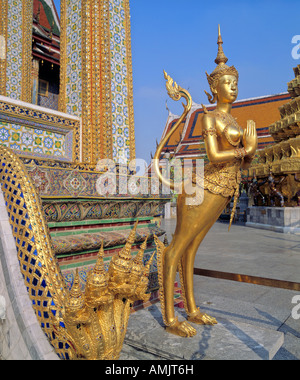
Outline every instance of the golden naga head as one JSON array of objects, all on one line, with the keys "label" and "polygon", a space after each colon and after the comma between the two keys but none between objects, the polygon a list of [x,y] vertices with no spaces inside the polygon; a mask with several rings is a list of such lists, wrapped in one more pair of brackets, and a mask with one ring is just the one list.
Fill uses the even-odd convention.
[{"label": "golden naga head", "polygon": [[70,311],[74,311],[74,312],[82,310],[85,306],[84,296],[81,290],[79,278],[79,277],[78,267],[76,270],[74,281],[65,307]]},{"label": "golden naga head", "polygon": [[144,270],[144,264],[143,262],[144,252],[147,246],[148,235],[142,244],[138,253],[134,259],[132,259],[131,276],[131,282],[135,283],[136,280],[140,278],[141,274]]},{"label": "golden naga head", "polygon": [[114,293],[121,290],[122,286],[125,287],[127,286],[133,263],[131,255],[131,248],[134,242],[135,242],[135,238],[138,221],[136,221],[133,228],[130,233],[125,245],[121,251],[117,255],[113,256],[110,263],[108,272],[109,274],[109,281],[108,286],[111,292]]},{"label": "golden naga head", "polygon": [[152,255],[142,271],[141,276],[136,283],[136,286],[134,290],[135,295],[134,300],[141,300],[146,301],[150,299],[151,294],[146,292],[147,291],[149,280],[150,269],[154,259],[156,252],[154,251]]},{"label": "golden naga head", "polygon": [[86,307],[84,294],[81,290],[78,268],[76,272],[72,288],[66,300],[65,307],[65,322],[68,323],[73,324],[88,323],[90,320],[90,313]]},{"label": "golden naga head", "polygon": [[103,240],[98,255],[98,259],[95,266],[94,267],[89,274],[87,281],[89,285],[90,284],[94,286],[99,288],[106,287],[108,283],[108,274],[105,269],[103,258],[104,260],[104,255]]},{"label": "golden naga head", "polygon": [[134,225],[134,226],[129,235],[124,247],[123,248],[119,253],[112,258],[109,269],[109,272],[112,276],[113,272],[114,274],[118,273],[121,275],[130,273],[132,265],[131,248],[135,241],[136,230],[137,228],[138,220],[137,220]]},{"label": "golden naga head", "polygon": [[218,53],[215,62],[217,66],[213,72],[209,75],[206,71],[207,78],[213,97],[205,91],[205,92],[208,97],[208,99],[211,104],[215,103],[217,99],[216,96],[216,88],[219,80],[222,76],[227,75],[232,75],[239,79],[239,75],[237,69],[233,66],[229,67],[226,63],[227,63],[228,59],[225,55],[222,47],[223,43],[220,30],[220,24],[218,27],[218,42],[217,40],[218,48]]},{"label": "golden naga head", "polygon": [[85,294],[86,299],[86,303],[90,306],[95,307],[104,302],[107,301],[108,287],[108,280],[109,282],[108,274],[105,269],[104,264],[103,257],[104,259],[104,255],[103,240],[102,244],[98,254],[98,259],[94,267],[90,272],[87,279]]}]

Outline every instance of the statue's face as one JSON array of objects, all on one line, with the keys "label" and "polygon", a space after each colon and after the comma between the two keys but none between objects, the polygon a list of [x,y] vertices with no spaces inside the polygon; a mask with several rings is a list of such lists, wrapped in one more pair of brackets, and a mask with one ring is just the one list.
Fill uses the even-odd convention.
[{"label": "statue's face", "polygon": [[223,75],[218,81],[218,83],[216,89],[217,92],[218,102],[225,103],[232,103],[237,99],[238,93],[238,85],[237,78],[233,75]]}]

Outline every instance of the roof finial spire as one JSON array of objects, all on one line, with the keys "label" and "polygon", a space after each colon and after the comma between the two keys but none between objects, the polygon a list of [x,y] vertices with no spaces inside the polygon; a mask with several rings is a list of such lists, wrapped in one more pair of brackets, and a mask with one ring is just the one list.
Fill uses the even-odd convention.
[{"label": "roof finial spire", "polygon": [[218,26],[218,42],[217,40],[218,48],[218,52],[216,60],[215,58],[215,63],[218,65],[225,64],[228,60],[228,59],[225,55],[223,51],[223,46],[222,48],[223,43],[221,35],[220,26],[219,24]]}]

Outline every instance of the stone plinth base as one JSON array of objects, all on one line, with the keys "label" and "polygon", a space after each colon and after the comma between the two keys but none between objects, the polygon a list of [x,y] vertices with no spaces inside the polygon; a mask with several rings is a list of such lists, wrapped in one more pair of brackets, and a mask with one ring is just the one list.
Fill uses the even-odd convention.
[{"label": "stone plinth base", "polygon": [[156,304],[147,309],[137,312],[130,316],[125,342],[120,359],[127,360],[141,359],[148,360],[162,359],[169,360],[271,360],[280,348],[284,342],[284,333],[240,322],[223,319],[218,319],[218,324],[213,326],[204,326],[193,324],[197,331],[197,335],[191,338],[181,338],[166,332],[163,326],[160,305]]},{"label": "stone plinth base", "polygon": [[246,226],[251,227],[269,230],[277,232],[286,233],[291,233],[300,234],[300,207],[256,207],[254,206],[247,209],[247,219]]}]

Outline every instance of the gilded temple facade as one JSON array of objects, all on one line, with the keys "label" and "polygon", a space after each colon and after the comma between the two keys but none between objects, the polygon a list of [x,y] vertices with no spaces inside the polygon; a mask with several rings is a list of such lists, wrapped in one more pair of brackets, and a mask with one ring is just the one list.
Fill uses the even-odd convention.
[{"label": "gilded temple facade", "polygon": [[[35,60],[39,58],[38,51],[47,50],[46,55],[52,57],[52,63],[57,64],[57,57],[60,61],[59,112],[79,118],[81,126],[73,142],[74,147],[78,145],[79,154],[74,161],[95,166],[99,159],[109,158],[117,162],[124,163],[135,158],[132,69],[129,1],[109,0],[79,0],[73,1],[65,0],[61,1],[61,23],[58,27],[53,0],[38,1],[12,0],[1,0],[1,18],[0,31],[1,39],[0,76],[0,95],[19,101],[37,104],[32,93],[32,75],[34,71],[34,65],[32,61],[32,47]],[[46,7],[54,9],[49,32],[42,43],[36,37],[38,26],[37,20]],[[32,46],[33,34],[35,38],[35,47]],[[33,140],[37,137],[35,133],[31,132]],[[60,34],[58,47],[55,42]],[[48,46],[45,42],[48,38],[51,42]],[[56,49],[59,57],[52,54]],[[33,13],[35,22],[33,31]],[[56,138],[57,146],[60,138]]]},{"label": "gilded temple facade", "polygon": [[129,1],[118,1],[80,0],[75,2],[63,1],[61,11],[61,75],[60,110],[82,118],[82,142],[81,161],[96,163],[98,158],[111,158],[124,163],[135,158],[133,102],[132,67]]}]

